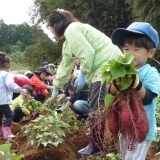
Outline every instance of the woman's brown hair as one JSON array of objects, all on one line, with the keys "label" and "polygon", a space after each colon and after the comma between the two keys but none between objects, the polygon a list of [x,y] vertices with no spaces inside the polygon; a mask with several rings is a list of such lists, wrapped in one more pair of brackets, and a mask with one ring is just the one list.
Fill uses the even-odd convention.
[{"label": "woman's brown hair", "polygon": [[80,21],[76,18],[75,17],[70,11],[66,11],[62,9],[56,9],[58,10],[53,10],[50,14],[48,18],[48,22],[47,27],[53,27],[55,31],[57,36],[60,37],[63,35],[64,35],[65,30],[68,26],[70,24],[73,22],[78,22]]}]

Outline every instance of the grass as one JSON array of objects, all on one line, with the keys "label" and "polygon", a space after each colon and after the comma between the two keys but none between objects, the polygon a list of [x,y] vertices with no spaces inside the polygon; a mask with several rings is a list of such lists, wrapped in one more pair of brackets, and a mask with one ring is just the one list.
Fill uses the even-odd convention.
[{"label": "grass", "polygon": [[10,70],[11,71],[21,74],[25,74],[23,73],[27,70],[31,70],[29,68],[29,66],[28,66],[22,62],[20,61],[22,61],[21,58],[21,54],[20,53],[18,54],[15,53],[8,55],[11,61]]},{"label": "grass", "polygon": [[12,61],[10,67],[10,71],[16,74],[24,74],[26,70],[30,70],[29,67],[23,64],[18,62],[19,63]]},{"label": "grass", "polygon": [[10,70],[14,71],[14,70],[18,71],[16,70],[29,70],[29,67],[25,65],[24,65],[21,63],[19,63],[11,62]]}]

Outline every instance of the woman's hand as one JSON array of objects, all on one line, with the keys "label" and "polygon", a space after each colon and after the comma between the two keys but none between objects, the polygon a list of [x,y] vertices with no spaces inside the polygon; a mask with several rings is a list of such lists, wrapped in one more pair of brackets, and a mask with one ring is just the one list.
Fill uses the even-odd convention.
[{"label": "woman's hand", "polygon": [[85,84],[86,84],[85,80],[86,74],[80,73],[77,78],[75,82],[75,88],[76,86],[78,90],[82,90]]},{"label": "woman's hand", "polygon": [[51,94],[52,99],[53,99],[59,95],[59,89],[55,88],[54,88],[52,92],[52,96]]}]

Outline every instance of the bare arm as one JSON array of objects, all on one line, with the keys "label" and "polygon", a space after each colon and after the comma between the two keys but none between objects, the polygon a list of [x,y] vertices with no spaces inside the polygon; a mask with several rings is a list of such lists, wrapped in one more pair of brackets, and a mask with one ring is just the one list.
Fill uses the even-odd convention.
[{"label": "bare arm", "polygon": [[61,94],[60,98],[57,100],[60,102],[66,98],[66,95],[65,94]]}]

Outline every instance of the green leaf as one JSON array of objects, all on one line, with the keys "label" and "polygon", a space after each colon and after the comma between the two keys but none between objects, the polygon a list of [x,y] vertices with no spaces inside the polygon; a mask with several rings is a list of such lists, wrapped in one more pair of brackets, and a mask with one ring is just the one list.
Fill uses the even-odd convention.
[{"label": "green leaf", "polygon": [[119,154],[116,154],[115,156],[110,159],[113,160],[121,160],[122,158],[123,157]]},{"label": "green leaf", "polygon": [[62,123],[64,124],[60,127],[66,128],[70,128],[70,125],[66,123]]},{"label": "green leaf", "polygon": [[121,90],[125,90],[125,89],[129,88],[132,82],[132,81],[131,77],[126,77],[126,76],[122,78],[121,79]]},{"label": "green leaf", "polygon": [[3,151],[10,152],[11,143],[7,144],[4,144],[0,145],[0,151]]},{"label": "green leaf", "polygon": [[106,80],[106,84],[111,84],[112,80],[112,75],[110,74],[107,78]]},{"label": "green leaf", "polygon": [[126,71],[127,73],[125,74],[137,74],[137,72],[134,68],[134,62],[132,61],[130,65],[127,67],[126,66]]},{"label": "green leaf", "polygon": [[41,144],[45,146],[43,147],[46,147],[48,143],[48,141],[42,141]]},{"label": "green leaf", "polygon": [[59,144],[60,142],[61,144],[63,140],[59,138],[55,139],[52,143],[52,146],[53,144],[56,148]]},{"label": "green leaf", "polygon": [[11,160],[21,160],[23,157],[20,155],[11,155]]},{"label": "green leaf", "polygon": [[7,160],[21,160],[22,158],[22,156],[19,156],[14,153],[11,153],[10,149],[11,145],[11,143],[7,144],[4,144],[0,145],[0,151],[3,151],[4,153],[4,158],[2,159]]},{"label": "green leaf", "polygon": [[10,153],[5,151],[4,154],[4,160],[10,160],[11,153],[10,155]]},{"label": "green leaf", "polygon": [[124,57],[120,56],[120,58],[119,56],[117,61],[122,64],[128,65],[129,64],[133,61],[134,56],[132,54],[128,54]]},{"label": "green leaf", "polygon": [[102,74],[107,71],[107,72],[111,69],[109,68],[113,65],[107,64],[102,68]]},{"label": "green leaf", "polygon": [[123,66],[122,68],[118,62],[113,63],[115,64],[110,68],[110,71],[112,75],[112,80],[114,80],[120,77],[124,77],[126,75],[126,71]]},{"label": "green leaf", "polygon": [[110,76],[112,75],[110,74],[112,73],[108,72],[105,71],[102,75],[102,82],[104,83],[109,75]]},{"label": "green leaf", "polygon": [[122,56],[118,56],[117,62],[121,63],[122,65],[124,62],[124,57]]},{"label": "green leaf", "polygon": [[21,108],[25,107],[29,105],[29,101],[26,99],[25,99],[22,104]]},{"label": "green leaf", "polygon": [[106,94],[104,101],[105,99],[105,106],[107,107],[111,105],[115,99],[115,97],[110,94]]},{"label": "green leaf", "polygon": [[110,159],[116,155],[113,153],[108,153],[106,156],[107,159]]},{"label": "green leaf", "polygon": [[114,59],[112,59],[108,61],[107,64],[108,67],[112,66],[113,64],[116,60]]},{"label": "green leaf", "polygon": [[38,133],[36,136],[37,140],[38,139],[43,137],[43,135]]}]

